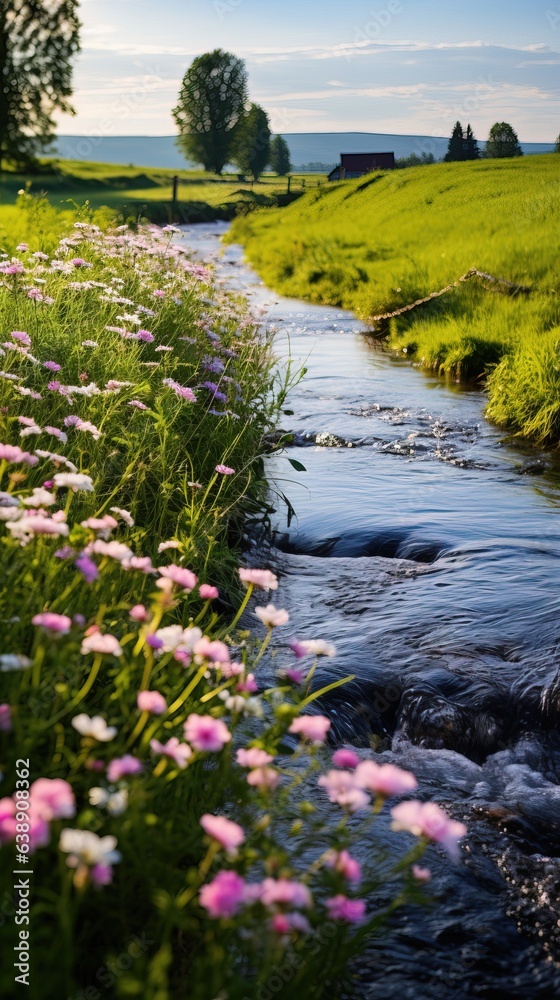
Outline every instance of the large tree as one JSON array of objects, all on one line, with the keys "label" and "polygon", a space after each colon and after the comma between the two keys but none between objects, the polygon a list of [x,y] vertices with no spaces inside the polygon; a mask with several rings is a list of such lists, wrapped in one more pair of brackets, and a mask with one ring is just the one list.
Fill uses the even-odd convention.
[{"label": "large tree", "polygon": [[270,158],[270,165],[272,170],[279,176],[286,176],[292,169],[289,146],[284,138],[280,134],[271,141]]},{"label": "large tree", "polygon": [[447,153],[444,159],[447,162],[460,161],[465,159],[465,141],[463,129],[461,122],[457,121],[453,129],[452,134],[449,140]]},{"label": "large tree", "polygon": [[69,101],[72,91],[72,58],[79,49],[79,25],[76,0],[0,0],[0,169],[5,158],[19,165],[29,164],[53,140],[55,124],[52,116],[55,111],[74,113]]},{"label": "large tree", "polygon": [[204,168],[220,174],[230,159],[237,126],[244,114],[247,100],[247,75],[244,62],[233,54],[218,49],[195,59],[185,74],[173,116],[179,129],[178,143],[188,158],[202,164]]},{"label": "large tree", "polygon": [[469,122],[465,134],[465,154],[464,158],[467,160],[475,160],[480,158],[480,152],[477,140]]},{"label": "large tree", "polygon": [[240,120],[233,145],[233,161],[244,174],[250,173],[256,181],[265,169],[270,160],[271,134],[269,117],[265,110],[257,104],[252,103],[246,115]]},{"label": "large tree", "polygon": [[502,122],[494,124],[490,130],[488,139],[486,145],[485,156],[489,158],[501,158],[518,157],[523,155],[523,151],[519,143],[517,134],[511,125],[505,122]]}]

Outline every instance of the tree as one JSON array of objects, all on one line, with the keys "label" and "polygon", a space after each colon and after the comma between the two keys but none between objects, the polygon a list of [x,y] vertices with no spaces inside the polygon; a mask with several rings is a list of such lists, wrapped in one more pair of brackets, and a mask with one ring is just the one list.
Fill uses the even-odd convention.
[{"label": "tree", "polygon": [[205,169],[221,174],[224,167],[230,160],[236,129],[244,114],[247,100],[247,75],[244,62],[233,54],[218,49],[195,59],[185,74],[173,116],[179,129],[178,144],[189,158],[203,165]]},{"label": "tree", "polygon": [[465,135],[465,142],[464,159],[469,160],[475,160],[480,158],[480,152],[479,147],[470,123],[468,123]]},{"label": "tree", "polygon": [[462,124],[458,120],[454,127],[449,141],[447,154],[444,158],[445,162],[461,161],[465,159],[465,151],[464,146],[465,142]]},{"label": "tree", "polygon": [[556,153],[560,153],[560,134],[559,134],[556,139],[555,144],[555,150],[554,150]]},{"label": "tree", "polygon": [[271,169],[279,176],[285,176],[292,171],[292,166],[290,156],[290,151],[286,141],[280,134],[273,139],[271,144],[270,163]]},{"label": "tree", "polygon": [[72,58],[79,49],[79,21],[77,15],[78,0],[0,0],[0,124],[0,169],[5,158],[22,166],[31,164],[38,153],[44,150],[53,139],[55,126],[52,116],[55,111],[74,114],[69,99],[72,93]]},{"label": "tree", "polygon": [[523,151],[519,143],[517,134],[511,125],[505,122],[501,122],[494,124],[490,130],[488,139],[486,145],[485,156],[489,158],[505,158],[523,156]]},{"label": "tree", "polygon": [[270,121],[267,113],[259,105],[252,103],[247,113],[241,120],[239,124],[233,146],[233,160],[243,174],[250,173],[256,181],[265,169],[270,159],[271,137]]}]

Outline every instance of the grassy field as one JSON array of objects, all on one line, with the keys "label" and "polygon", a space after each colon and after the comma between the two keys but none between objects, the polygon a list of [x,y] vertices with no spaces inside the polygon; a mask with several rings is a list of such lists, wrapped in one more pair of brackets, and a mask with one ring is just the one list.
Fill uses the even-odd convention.
[{"label": "grassy field", "polygon": [[324,186],[284,210],[261,212],[235,221],[231,238],[244,242],[249,258],[267,283],[283,293],[352,309],[367,322],[377,315],[395,310],[455,282],[472,267],[530,290],[512,295],[508,286],[474,279],[389,324],[390,343],[396,350],[407,350],[423,365],[460,379],[488,378],[490,417],[543,443],[560,441],[560,406],[556,363],[560,342],[559,272],[560,228],[560,158],[553,154],[516,160],[486,161],[415,168]]},{"label": "grassy field", "polygon": [[[11,218],[9,211],[15,204],[19,190],[28,188],[34,194],[45,193],[50,203],[60,211],[88,202],[95,209],[107,206],[124,219],[144,217],[156,223],[211,221],[217,218],[232,219],[236,214],[258,207],[273,206],[287,201],[288,180],[267,173],[257,184],[241,181],[234,175],[217,176],[201,171],[179,172],[172,170],[119,166],[78,161],[50,160],[42,163],[42,173],[26,174],[5,171],[0,177],[0,225]],[[298,194],[306,188],[314,188],[325,178],[313,175],[294,175],[290,183],[291,191]],[[178,203],[174,212],[172,204],[172,190],[173,176],[178,173],[180,179]]]}]

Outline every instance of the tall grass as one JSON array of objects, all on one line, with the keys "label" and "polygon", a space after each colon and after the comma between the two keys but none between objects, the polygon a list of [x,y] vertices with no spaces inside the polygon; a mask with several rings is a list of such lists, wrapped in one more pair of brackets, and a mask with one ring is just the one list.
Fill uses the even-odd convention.
[{"label": "tall grass", "polygon": [[[560,172],[558,155],[547,155],[515,160],[436,165],[427,170],[417,168],[339,183],[309,194],[285,210],[263,212],[234,222],[231,238],[244,242],[250,260],[268,283],[283,293],[351,309],[367,322],[374,316],[398,309],[452,283],[473,267],[519,286],[529,286],[530,294],[506,295],[504,286],[487,288],[467,282],[432,303],[391,323],[391,346],[416,354],[422,364],[456,378],[482,378],[505,354],[520,358],[526,347],[529,352],[560,322],[558,258],[560,247]],[[496,404],[497,380],[490,381],[491,414],[527,434],[534,434],[536,424],[519,423],[519,412],[502,377],[500,406]]]}]

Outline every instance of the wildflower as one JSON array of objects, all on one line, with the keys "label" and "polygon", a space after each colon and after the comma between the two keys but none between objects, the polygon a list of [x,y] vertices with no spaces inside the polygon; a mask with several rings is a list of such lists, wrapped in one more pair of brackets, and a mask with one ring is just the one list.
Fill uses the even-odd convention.
[{"label": "wildflower", "polygon": [[245,886],[244,880],[234,872],[225,870],[218,873],[211,882],[202,887],[199,897],[201,906],[208,911],[209,916],[213,918],[231,918],[236,914],[244,900]]},{"label": "wildflower", "polygon": [[350,899],[341,894],[331,898],[326,901],[329,918],[338,922],[352,924],[357,924],[362,923],[365,917],[366,909],[365,900]]},{"label": "wildflower", "polygon": [[88,492],[94,492],[93,480],[88,475],[77,473],[57,473],[54,477],[54,484],[58,487],[65,487],[75,492],[81,491]]},{"label": "wildflower", "polygon": [[115,541],[108,541],[100,539],[96,539],[91,546],[91,550],[93,553],[108,557],[122,563],[126,560],[131,559],[133,555],[132,551],[126,544]]},{"label": "wildflower", "polygon": [[173,564],[167,567],[159,567],[158,570],[162,578],[168,579],[181,588],[184,592],[189,593],[196,587],[198,580],[193,572]]},{"label": "wildflower", "polygon": [[130,527],[134,526],[134,520],[130,512],[124,509],[117,507],[111,507],[110,509],[112,513],[119,515],[124,522]]},{"label": "wildflower", "polygon": [[328,867],[340,873],[349,883],[359,883],[361,879],[361,866],[345,849],[339,852],[332,850],[326,853],[325,862]]},{"label": "wildflower", "polygon": [[97,715],[93,717],[89,717],[86,713],[82,713],[71,719],[71,724],[80,735],[94,739],[99,742],[110,742],[117,734],[117,728],[108,726],[102,716]]},{"label": "wildflower", "polygon": [[146,330],[140,329],[137,334],[138,340],[149,343],[153,342],[156,338],[150,332]]},{"label": "wildflower", "polygon": [[206,584],[201,584],[199,588],[199,592],[200,596],[203,600],[216,600],[219,596],[219,592],[217,588],[213,586]]},{"label": "wildflower", "polygon": [[421,882],[425,883],[431,880],[432,875],[430,870],[417,865],[412,865],[412,873],[415,880]]},{"label": "wildflower", "polygon": [[105,514],[102,518],[91,517],[81,522],[81,527],[92,530],[97,533],[102,537],[105,538],[109,535],[111,531],[118,527],[118,523],[115,518]]},{"label": "wildflower", "polygon": [[370,799],[364,790],[356,787],[353,773],[346,771],[330,771],[325,775],[321,775],[318,781],[319,787],[324,787],[328,794],[330,801],[353,813],[365,808],[370,804]]},{"label": "wildflower", "polygon": [[63,443],[67,443],[67,435],[61,430],[55,427],[49,425],[45,425],[44,431],[54,436]]},{"label": "wildflower", "polygon": [[229,476],[235,474],[235,469],[222,464],[220,464],[215,467],[215,471],[220,474],[225,476]]},{"label": "wildflower", "polygon": [[254,587],[268,591],[278,589],[278,579],[271,571],[267,570],[240,568],[238,572],[241,582],[247,586],[251,583]]},{"label": "wildflower", "polygon": [[150,742],[150,747],[154,753],[165,756],[172,760],[181,769],[185,768],[189,759],[192,755],[192,748],[186,743],[181,743],[177,737],[171,737],[166,744],[162,744],[157,740],[153,738]]},{"label": "wildflower", "polygon": [[312,898],[308,887],[297,881],[283,878],[277,879],[265,878],[261,886],[260,900],[264,906],[287,905],[299,909],[308,909],[312,907]]},{"label": "wildflower", "polygon": [[180,549],[180,543],[174,540],[165,541],[160,543],[158,547],[158,555],[165,551],[172,549]]},{"label": "wildflower", "polygon": [[128,401],[127,405],[130,406],[134,407],[140,410],[147,410],[148,408],[144,403],[138,400],[134,399],[135,400]]},{"label": "wildflower", "polygon": [[392,823],[392,829],[396,831],[407,831],[418,837],[422,836],[429,840],[442,844],[454,860],[459,857],[458,842],[468,831],[464,824],[450,819],[447,815],[436,803],[430,802],[423,803],[416,800],[406,800],[391,809]]},{"label": "wildflower", "polygon": [[61,370],[61,366],[57,363],[53,361],[47,361],[43,363],[43,367],[53,372],[58,372]]},{"label": "wildflower", "polygon": [[10,653],[6,654],[0,654],[0,672],[11,672],[26,669],[32,665],[32,661],[27,657],[22,654],[17,654]]},{"label": "wildflower", "polygon": [[227,395],[221,392],[216,384],[209,381],[203,383],[203,387],[207,389],[212,395],[213,399],[219,402],[227,402]]},{"label": "wildflower", "polygon": [[74,881],[77,886],[83,886],[89,877],[95,885],[109,884],[112,877],[112,865],[121,861],[121,854],[116,850],[117,844],[117,838],[111,835],[100,837],[92,831],[66,828],[62,830],[59,842],[59,847],[62,852],[68,854],[67,863],[68,867],[75,869]]},{"label": "wildflower", "polygon": [[323,640],[303,640],[297,644],[300,648],[304,650],[306,654],[312,654],[316,656],[322,656],[333,657],[336,653],[336,649],[334,645]]},{"label": "wildflower", "polygon": [[84,267],[88,268],[93,266],[93,264],[87,262],[81,258],[73,258],[70,263],[76,268]]},{"label": "wildflower", "polygon": [[38,778],[30,787],[30,802],[37,815],[48,821],[60,818],[70,818],[74,816],[76,811],[75,797],[70,784],[62,779]]},{"label": "wildflower", "polygon": [[276,609],[274,605],[270,604],[265,607],[257,607],[254,613],[269,630],[283,625],[289,620],[289,615],[287,611],[282,609]]},{"label": "wildflower", "polygon": [[292,668],[288,668],[284,673],[285,678],[294,684],[298,685],[302,683],[304,679],[304,673],[298,669]]},{"label": "wildflower", "polygon": [[0,731],[7,732],[12,729],[12,713],[10,705],[6,703],[0,704]]},{"label": "wildflower", "polygon": [[241,766],[251,768],[263,767],[273,762],[274,758],[269,754],[263,750],[256,748],[242,748],[237,751],[236,760]]},{"label": "wildflower", "polygon": [[141,604],[139,604],[132,607],[129,612],[129,616],[133,621],[140,622],[144,622],[148,620],[150,616],[145,606]]},{"label": "wildflower", "polygon": [[227,710],[232,713],[237,714],[244,713],[246,702],[244,698],[240,695],[232,695],[228,696],[227,691],[221,693],[224,697],[224,703]]},{"label": "wildflower", "polygon": [[248,673],[246,677],[237,684],[237,690],[241,692],[255,694],[258,690],[258,686],[252,673]]},{"label": "wildflower", "polygon": [[95,562],[83,553],[75,560],[75,565],[86,581],[89,584],[93,583],[99,576],[99,571]]},{"label": "wildflower", "polygon": [[45,489],[41,487],[33,488],[32,495],[22,499],[23,504],[28,507],[46,507],[51,506],[56,503],[56,497]]},{"label": "wildflower", "polygon": [[95,348],[99,346],[98,343],[92,340],[84,340],[81,346],[91,348]]},{"label": "wildflower", "polygon": [[209,814],[204,814],[200,820],[200,824],[206,833],[220,844],[228,853],[233,852],[245,841],[245,835],[243,829],[237,824],[229,820],[222,816],[216,816]]},{"label": "wildflower", "polygon": [[137,707],[143,712],[148,712],[155,715],[162,715],[167,709],[167,704],[163,695],[156,691],[149,691],[145,690],[138,693],[137,698]]},{"label": "wildflower", "polygon": [[0,444],[0,461],[5,461],[12,464],[19,463],[24,463],[31,466],[36,465],[38,461],[37,457],[33,456],[19,447],[5,444]]},{"label": "wildflower", "polygon": [[99,787],[89,789],[88,798],[91,805],[105,808],[111,816],[120,816],[125,812],[128,804],[128,789],[122,788],[115,792],[111,792],[106,789]]},{"label": "wildflower", "polygon": [[31,344],[31,339],[29,335],[25,332],[21,331],[12,331],[10,335],[11,335],[12,339],[22,344],[28,348]]},{"label": "wildflower", "polygon": [[391,796],[400,795],[417,787],[417,782],[414,776],[410,772],[402,770],[392,764],[378,765],[372,761],[363,761],[356,767],[355,778],[356,785],[376,794],[384,796]]},{"label": "wildflower", "polygon": [[280,780],[280,774],[272,768],[268,767],[258,767],[249,771],[247,778],[247,783],[251,786],[257,787],[262,790],[276,787]]},{"label": "wildflower", "polygon": [[192,650],[197,657],[208,660],[213,663],[228,663],[230,658],[228,647],[223,642],[215,640],[211,641],[206,636],[202,636],[194,645]]},{"label": "wildflower", "polygon": [[111,655],[118,657],[122,656],[122,649],[117,639],[112,634],[102,634],[98,631],[88,636],[84,637],[81,647],[81,653],[85,655],[92,652],[95,653]]},{"label": "wildflower", "polygon": [[189,716],[184,725],[184,732],[186,740],[198,751],[220,752],[231,739],[231,734],[223,722],[208,715],[202,716],[194,713]]},{"label": "wildflower", "polygon": [[68,634],[72,625],[72,620],[67,616],[49,612],[38,614],[32,618],[32,624],[52,632],[64,635]]},{"label": "wildflower", "polygon": [[125,776],[135,776],[143,771],[143,766],[140,760],[130,754],[126,754],[120,758],[116,758],[109,762],[107,769],[107,775],[108,779],[111,783],[115,783]]},{"label": "wildflower", "polygon": [[301,913],[295,912],[293,913],[275,913],[270,922],[270,926],[273,931],[280,935],[290,934],[294,931],[305,933],[311,933],[311,927],[307,919]]},{"label": "wildflower", "polygon": [[338,767],[355,769],[360,762],[360,758],[352,751],[347,749],[342,748],[335,752],[332,758],[333,763]]}]

